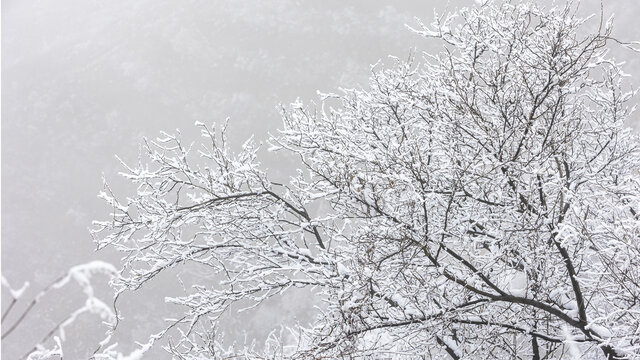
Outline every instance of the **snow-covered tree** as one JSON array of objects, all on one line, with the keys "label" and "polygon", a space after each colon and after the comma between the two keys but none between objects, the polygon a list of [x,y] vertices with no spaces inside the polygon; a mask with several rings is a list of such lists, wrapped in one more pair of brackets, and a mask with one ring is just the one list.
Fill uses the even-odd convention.
[{"label": "snow-covered tree", "polygon": [[64,318],[51,327],[41,338],[35,341],[32,347],[25,349],[19,360],[30,360],[63,359],[63,348],[66,338],[65,330],[73,324],[83,314],[96,314],[104,323],[113,324],[116,320],[116,316],[111,306],[106,304],[95,294],[93,278],[96,275],[105,275],[111,278],[115,276],[118,270],[112,265],[102,261],[93,261],[88,263],[74,266],[35,294],[29,301],[25,294],[31,285],[27,281],[19,288],[13,287],[5,277],[1,277],[3,287],[8,293],[8,299],[3,298],[2,323],[2,333],[1,337],[4,345],[11,341],[18,341],[23,344],[27,343],[24,339],[19,340],[19,335],[15,331],[24,326],[25,322],[32,321],[40,316],[34,309],[41,307],[43,303],[53,303],[55,298],[54,292],[63,288],[68,291],[69,283],[74,282],[80,287],[86,298],[83,304],[67,314]]},{"label": "snow-covered tree", "polygon": [[[301,168],[286,184],[272,180],[257,160],[258,147],[249,139],[235,155],[229,148],[225,131],[199,123],[204,142],[187,147],[178,136],[164,134],[159,140],[143,142],[144,153],[138,166],[126,166],[123,175],[137,186],[137,194],[120,201],[107,186],[101,195],[114,208],[110,220],[95,222],[94,235],[99,248],[111,247],[125,253],[119,278],[113,283],[118,293],[133,292],[169,268],[193,262],[217,271],[222,281],[201,284],[167,299],[185,309],[164,331],[151,336],[138,355],[162,339],[175,358],[192,360],[231,353],[213,335],[211,325],[235,303],[256,305],[291,288],[312,288],[325,304],[313,327],[300,329],[297,343],[283,345],[274,336],[260,352],[244,349],[243,356],[319,358],[363,357],[483,359],[490,358],[640,358],[640,157],[638,137],[623,125],[633,111],[627,104],[634,92],[626,90],[621,66],[607,55],[607,44],[625,45],[611,37],[611,21],[576,17],[574,5],[543,10],[533,3],[487,1],[474,8],[465,8],[414,29],[420,35],[441,40],[443,52],[372,69],[370,87],[323,95],[321,106],[310,107],[297,103],[283,109],[283,127],[270,141],[272,151],[296,154]],[[112,347],[95,357],[119,356]],[[598,30],[589,34],[584,23],[595,24]]]}]

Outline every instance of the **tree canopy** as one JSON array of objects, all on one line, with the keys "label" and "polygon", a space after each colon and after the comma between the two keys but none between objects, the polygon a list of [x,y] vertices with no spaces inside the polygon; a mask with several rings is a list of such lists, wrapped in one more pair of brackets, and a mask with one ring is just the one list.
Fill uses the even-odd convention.
[{"label": "tree canopy", "polygon": [[[270,139],[271,150],[297,155],[301,167],[286,184],[273,181],[257,160],[259,147],[250,138],[238,153],[231,152],[224,128],[199,124],[204,141],[192,146],[170,133],[143,143],[144,153],[138,165],[125,165],[124,176],[138,187],[136,193],[122,201],[106,186],[101,196],[114,208],[109,220],[96,222],[93,232],[98,248],[112,247],[124,253],[120,275],[113,283],[118,294],[135,291],[169,268],[193,262],[214,270],[224,281],[199,284],[166,300],[185,309],[170,326],[149,338],[138,354],[161,341],[174,358],[191,359],[238,354],[248,357],[338,358],[342,357],[451,358],[640,358],[640,162],[637,135],[623,125],[634,110],[627,105],[634,93],[629,89],[619,63],[608,57],[607,45],[612,43],[610,20],[576,17],[574,4],[545,10],[531,3],[489,1],[436,19],[413,30],[420,35],[441,40],[442,52],[399,60],[391,67],[374,67],[368,87],[323,95],[320,106],[306,106],[297,102],[282,109],[283,128]],[[293,288],[312,288],[325,304],[313,326],[299,330],[295,345],[271,337],[262,349],[230,348],[219,342],[210,326],[235,303],[256,305]],[[121,356],[111,346],[98,349],[96,359]],[[587,22],[599,24],[596,32],[585,31]]]}]

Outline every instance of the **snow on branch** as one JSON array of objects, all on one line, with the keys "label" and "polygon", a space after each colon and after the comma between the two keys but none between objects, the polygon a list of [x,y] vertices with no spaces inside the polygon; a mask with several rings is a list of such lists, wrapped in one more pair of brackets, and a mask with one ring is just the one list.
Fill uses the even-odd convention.
[{"label": "snow on branch", "polygon": [[[96,314],[105,322],[111,326],[115,325],[116,317],[114,309],[95,296],[92,277],[97,274],[105,275],[111,280],[118,272],[112,264],[97,260],[91,262],[75,266],[46,286],[33,297],[23,308],[22,312],[16,315],[12,315],[15,305],[19,303],[29,285],[28,281],[19,289],[12,288],[7,280],[2,276],[2,285],[8,289],[12,297],[11,301],[4,312],[2,318],[3,329],[2,336],[3,341],[33,315],[33,309],[54,290],[63,288],[73,280],[79,285],[86,297],[84,304],[66,316],[63,320],[59,322],[30,350],[20,358],[29,360],[48,359],[54,356],[63,357],[62,343],[66,340],[65,329],[77,320],[79,316],[85,313]],[[53,347],[47,345],[53,339]],[[5,320],[13,320],[5,325]]]}]

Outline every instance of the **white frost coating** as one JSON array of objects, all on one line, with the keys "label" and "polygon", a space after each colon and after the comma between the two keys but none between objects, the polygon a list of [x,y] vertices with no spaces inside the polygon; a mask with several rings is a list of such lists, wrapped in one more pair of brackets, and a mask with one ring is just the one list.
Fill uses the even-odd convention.
[{"label": "white frost coating", "polygon": [[23,284],[21,288],[17,289],[13,289],[10,285],[6,278],[3,276],[1,277],[2,285],[4,286],[9,290],[11,295],[13,299],[18,300],[20,299],[29,286],[30,284],[28,281]]},{"label": "white frost coating", "polygon": [[403,310],[404,314],[410,317],[418,317],[422,314],[417,307],[408,299],[397,293],[391,295],[391,300],[400,305]]},{"label": "white frost coating", "polygon": [[338,263],[337,264],[337,268],[338,274],[342,276],[346,276],[351,275],[351,271],[341,262],[340,262]]},{"label": "white frost coating", "polygon": [[32,352],[27,358],[27,360],[49,360],[59,358],[61,358],[62,354],[62,350],[57,345],[52,349],[46,349],[40,346],[37,346],[35,351]]},{"label": "white frost coating", "polygon": [[59,355],[62,360],[64,357],[64,355],[62,347],[62,342],[59,336],[54,336],[54,341],[58,350]]},{"label": "white frost coating", "polygon": [[111,264],[100,260],[96,260],[88,263],[75,266],[70,269],[65,277],[58,281],[53,286],[53,288],[59,288],[64,286],[72,279],[80,285],[87,296],[93,297],[93,288],[91,285],[91,277],[95,274],[104,274],[112,277],[117,274],[117,269]]},{"label": "white frost coating", "polygon": [[513,274],[510,279],[508,288],[508,292],[515,296],[524,297],[526,296],[527,290],[528,285],[527,276],[524,272],[518,271]]},{"label": "white frost coating", "polygon": [[63,359],[64,357],[62,346],[62,340],[58,336],[54,336],[53,339],[54,343],[53,348],[49,349],[46,348],[40,344],[37,344],[32,352],[27,355],[26,360],[40,360]]},{"label": "white frost coating", "polygon": [[117,358],[117,360],[140,360],[142,359],[144,354],[150,349],[152,345],[151,343],[147,343],[142,346],[142,347],[131,352],[130,354],[126,355],[119,354]]},{"label": "white frost coating", "polygon": [[458,357],[462,357],[462,353],[458,345],[451,339],[449,337],[443,336],[441,339],[446,346],[455,353]]},{"label": "white frost coating", "polygon": [[589,323],[585,328],[585,329],[593,331],[599,337],[603,339],[608,339],[612,337],[613,335],[611,331],[607,328],[601,325],[594,323]]},{"label": "white frost coating", "polygon": [[581,360],[581,352],[576,341],[575,341],[574,337],[566,324],[562,329],[564,337],[564,342],[567,346],[569,350],[569,355],[572,360]]},{"label": "white frost coating", "polygon": [[312,257],[312,254],[310,250],[305,248],[301,248],[297,251],[301,254],[308,257]]},{"label": "white frost coating", "polygon": [[[93,261],[88,263],[75,266],[69,269],[65,275],[57,279],[38,293],[34,298],[30,307],[28,307],[21,317],[28,316],[31,306],[38,303],[53,290],[62,288],[69,283],[72,279],[80,286],[87,297],[84,304],[69,314],[66,318],[50,331],[46,337],[42,340],[43,342],[35,345],[33,351],[28,354],[27,358],[33,360],[48,359],[54,356],[63,357],[62,344],[66,339],[66,328],[77,320],[79,316],[85,313],[91,313],[96,314],[103,320],[111,324],[115,324],[116,316],[112,308],[99,299],[95,297],[91,281],[94,274],[100,273],[108,275],[111,280],[117,273],[116,268],[112,265],[103,261]],[[12,294],[16,300],[20,298],[29,283],[25,283],[22,288],[17,291],[12,290]],[[8,281],[2,276],[2,284],[10,289]],[[52,339],[54,343],[54,347],[49,349],[46,344],[51,342]],[[12,329],[21,325],[21,320],[17,320],[20,321],[13,325]]]}]

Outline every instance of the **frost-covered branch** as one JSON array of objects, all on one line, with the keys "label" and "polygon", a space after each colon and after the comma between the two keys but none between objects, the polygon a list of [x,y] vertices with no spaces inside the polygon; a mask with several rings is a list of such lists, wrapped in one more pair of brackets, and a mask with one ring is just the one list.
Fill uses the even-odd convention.
[{"label": "frost-covered branch", "polygon": [[[2,285],[8,289],[12,298],[2,317],[3,326],[2,341],[6,338],[24,323],[37,305],[48,295],[53,291],[64,287],[73,280],[82,290],[86,297],[84,305],[76,309],[59,322],[30,349],[19,359],[48,359],[54,356],[62,356],[62,344],[65,340],[65,328],[74,322],[81,315],[85,313],[97,314],[103,321],[111,324],[115,323],[115,314],[112,308],[95,296],[91,280],[94,275],[99,274],[107,275],[111,279],[118,273],[111,264],[100,261],[93,261],[88,263],[75,266],[71,268],[64,274],[56,279],[37,293],[19,315],[11,316],[12,311],[22,298],[29,285],[28,281],[19,289],[12,288],[8,281],[2,276]],[[48,349],[46,344],[53,338],[55,347]],[[13,319],[10,326],[4,325],[6,319]]]}]

